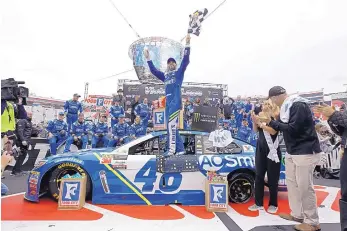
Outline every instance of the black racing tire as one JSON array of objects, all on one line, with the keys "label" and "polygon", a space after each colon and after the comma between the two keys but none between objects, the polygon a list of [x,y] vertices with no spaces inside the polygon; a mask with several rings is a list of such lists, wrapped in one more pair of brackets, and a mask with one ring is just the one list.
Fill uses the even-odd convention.
[{"label": "black racing tire", "polygon": [[254,178],[252,175],[245,173],[239,173],[232,175],[232,176],[229,180],[228,185],[229,183],[229,198],[231,202],[240,204],[245,203],[247,203],[252,197],[253,199],[255,189],[254,184]]},{"label": "black racing tire", "polygon": [[50,196],[56,201],[58,201],[59,197],[60,187],[60,179],[64,176],[68,174],[73,175],[77,173],[78,173],[83,176],[87,176],[86,187],[86,198],[90,197],[91,191],[91,181],[89,176],[85,171],[85,170],[78,165],[79,164],[69,162],[66,162],[59,164],[52,172],[50,176],[48,184],[49,192]]}]

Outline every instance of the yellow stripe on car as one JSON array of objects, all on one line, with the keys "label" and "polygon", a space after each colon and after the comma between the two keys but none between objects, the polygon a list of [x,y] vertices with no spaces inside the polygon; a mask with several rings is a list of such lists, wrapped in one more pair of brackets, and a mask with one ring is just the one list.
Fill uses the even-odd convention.
[{"label": "yellow stripe on car", "polygon": [[[109,170],[113,173],[126,185],[137,195],[148,205],[152,205],[150,201],[144,196],[134,187],[123,177],[108,164],[104,164],[108,170]],[[97,153],[93,153],[97,158],[100,162],[101,158]]]}]

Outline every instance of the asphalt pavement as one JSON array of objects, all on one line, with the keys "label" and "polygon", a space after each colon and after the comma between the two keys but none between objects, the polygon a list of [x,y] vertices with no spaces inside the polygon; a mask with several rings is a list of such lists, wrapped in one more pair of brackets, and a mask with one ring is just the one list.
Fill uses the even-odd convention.
[{"label": "asphalt pavement", "polygon": [[[8,195],[18,193],[25,192],[27,186],[26,184],[28,175],[14,176],[10,176],[10,171],[5,171],[4,174],[5,178],[1,181],[8,186],[9,190]],[[229,230],[234,231],[243,231],[229,216],[224,213],[215,213],[219,218]],[[252,229],[252,231],[292,231],[294,226],[278,225],[276,226],[263,226]],[[314,179],[314,184],[319,185],[333,187],[340,187],[339,179],[325,179],[321,178],[319,179]],[[322,230],[340,230],[340,223],[330,224],[326,224],[322,223],[321,226]]]}]

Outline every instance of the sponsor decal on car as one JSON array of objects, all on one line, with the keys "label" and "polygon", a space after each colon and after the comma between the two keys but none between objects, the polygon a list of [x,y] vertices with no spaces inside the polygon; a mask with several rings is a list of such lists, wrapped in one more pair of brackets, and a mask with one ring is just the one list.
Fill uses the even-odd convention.
[{"label": "sponsor decal on car", "polygon": [[35,170],[39,168],[44,165],[47,161],[48,160],[40,160],[36,165],[35,163],[33,170]]},{"label": "sponsor decal on car", "polygon": [[65,162],[75,162],[82,165],[84,164],[84,161],[76,158],[70,157],[65,157],[67,158],[63,158],[55,160],[54,159],[54,163]]},{"label": "sponsor decal on car", "polygon": [[254,168],[255,164],[255,158],[254,156],[242,155],[201,155],[203,156],[199,156],[199,164],[200,168],[205,170],[208,171],[218,171],[222,169],[241,167],[249,167]]},{"label": "sponsor decal on car", "polygon": [[100,163],[101,164],[111,164],[112,160],[112,155],[108,155],[104,154],[101,156]]},{"label": "sponsor decal on car", "polygon": [[100,178],[104,192],[108,194],[110,193],[110,191],[109,186],[107,181],[106,172],[103,170],[102,169],[99,173]]},{"label": "sponsor decal on car", "polygon": [[37,191],[38,181],[40,176],[40,172],[35,171],[31,171],[29,177],[28,181],[29,181],[28,187],[28,191],[31,196],[37,195]]}]

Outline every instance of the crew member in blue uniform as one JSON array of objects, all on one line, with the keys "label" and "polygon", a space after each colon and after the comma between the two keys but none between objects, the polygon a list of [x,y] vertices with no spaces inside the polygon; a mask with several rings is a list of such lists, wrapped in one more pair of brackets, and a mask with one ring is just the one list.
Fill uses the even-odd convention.
[{"label": "crew member in blue uniform", "polygon": [[243,101],[241,101],[241,96],[239,96],[241,95],[237,96],[237,98],[233,105],[234,105],[234,114],[239,113],[241,113],[239,112],[243,109],[245,109],[245,105]]},{"label": "crew member in blue uniform", "polygon": [[237,131],[238,127],[237,126],[237,122],[234,114],[231,114],[229,122],[229,129],[232,134],[232,136],[236,136],[237,135]]},{"label": "crew member in blue uniform", "polygon": [[251,102],[251,98],[249,97],[248,96],[247,101],[244,107],[245,108],[245,112],[248,114],[250,114],[250,113],[253,109],[253,104]]},{"label": "crew member in blue uniform", "polygon": [[78,142],[78,141],[82,142],[82,149],[86,149],[86,148],[88,141],[88,135],[87,137],[88,131],[88,125],[85,123],[84,118],[84,114],[82,113],[80,113],[78,117],[78,119],[72,126],[72,128],[70,134],[71,134],[67,140],[65,146],[64,154],[65,153],[70,151],[70,147],[73,142]]},{"label": "crew member in blue uniform", "polygon": [[109,143],[108,146],[109,147],[119,146],[128,142],[129,141],[129,137],[130,127],[126,122],[125,124],[125,117],[124,115],[120,115],[118,124],[115,124],[112,128],[112,138],[111,138]]},{"label": "crew member in blue uniform", "polygon": [[64,112],[59,112],[58,115],[58,119],[56,119],[54,120],[49,122],[46,129],[48,132],[48,136],[50,147],[50,151],[52,155],[55,155],[56,153],[58,144],[62,143],[67,137],[67,125],[65,121],[64,120]]},{"label": "crew member in blue uniform", "polygon": [[153,63],[150,59],[148,50],[145,50],[145,56],[148,61],[147,63],[152,74],[155,76],[165,84],[165,90],[166,100],[165,115],[166,119],[168,151],[165,153],[166,155],[181,154],[185,153],[183,142],[179,134],[178,129],[178,120],[180,111],[182,107],[181,87],[183,82],[184,76],[185,71],[189,63],[190,49],[190,36],[189,33],[186,37],[186,47],[184,51],[184,56],[180,66],[177,70],[176,68],[177,66],[175,58],[169,58],[167,61],[167,71],[164,73],[156,69]]},{"label": "crew member in blue uniform", "polygon": [[148,102],[147,98],[144,98],[143,103],[140,104],[136,106],[135,111],[135,115],[139,115],[141,118],[142,124],[145,130],[146,128],[147,130],[148,122],[149,118],[150,120],[150,107],[148,106]]},{"label": "crew member in blue uniform", "polygon": [[98,121],[93,128],[93,130],[92,135],[93,133],[92,142],[92,148],[96,148],[97,143],[100,141],[104,142],[103,143],[103,147],[107,147],[109,140],[107,137],[108,131],[107,118],[106,114],[102,114],[99,119],[99,123]]},{"label": "crew member in blue uniform", "polygon": [[81,103],[77,100],[81,97],[79,94],[75,93],[72,100],[66,101],[65,105],[64,106],[64,110],[66,115],[68,127],[68,131],[70,131],[73,123],[77,121],[78,117],[78,112],[80,113],[83,111]]},{"label": "crew member in blue uniform", "polygon": [[237,137],[241,140],[247,142],[248,142],[249,137],[252,131],[252,129],[248,127],[248,122],[245,118],[242,123],[242,125],[238,130],[238,132]]},{"label": "crew member in blue uniform", "polygon": [[111,127],[112,129],[114,125],[118,123],[118,119],[120,115],[124,115],[124,109],[121,105],[120,107],[120,103],[117,99],[114,103],[114,105],[112,105],[109,112],[111,116]]},{"label": "crew member in blue uniform", "polygon": [[132,124],[129,130],[129,134],[131,140],[136,139],[139,137],[146,135],[146,129],[143,127],[140,116],[136,116],[134,122],[134,124]]}]

